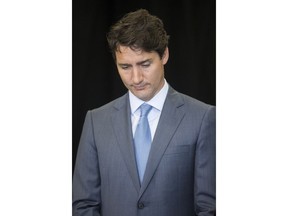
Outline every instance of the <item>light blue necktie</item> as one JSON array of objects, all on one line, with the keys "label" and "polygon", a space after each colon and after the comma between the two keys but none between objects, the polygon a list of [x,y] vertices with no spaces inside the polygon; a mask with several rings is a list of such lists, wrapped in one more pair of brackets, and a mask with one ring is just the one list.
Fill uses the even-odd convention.
[{"label": "light blue necktie", "polygon": [[138,172],[141,183],[142,182],[147,162],[151,145],[151,134],[149,125],[148,118],[147,119],[148,114],[152,108],[153,107],[145,103],[140,106],[141,115],[135,132],[134,139],[135,148],[137,165],[138,167]]}]

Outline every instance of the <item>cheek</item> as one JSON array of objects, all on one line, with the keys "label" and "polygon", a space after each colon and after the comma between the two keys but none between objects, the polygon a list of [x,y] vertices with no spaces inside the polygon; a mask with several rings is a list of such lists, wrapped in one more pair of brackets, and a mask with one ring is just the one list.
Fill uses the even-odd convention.
[{"label": "cheek", "polygon": [[157,83],[163,79],[164,75],[164,74],[161,69],[162,68],[158,68],[152,73],[151,74],[150,78],[151,82],[153,79],[153,82],[157,82]]},{"label": "cheek", "polygon": [[122,81],[125,85],[130,83],[130,75],[127,73],[119,73],[120,77]]}]

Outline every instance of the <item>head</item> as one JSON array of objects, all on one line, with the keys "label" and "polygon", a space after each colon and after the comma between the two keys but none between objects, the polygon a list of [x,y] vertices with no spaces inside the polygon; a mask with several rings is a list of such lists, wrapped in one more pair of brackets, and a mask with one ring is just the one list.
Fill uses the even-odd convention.
[{"label": "head", "polygon": [[141,9],[127,14],[115,24],[111,28],[107,36],[108,43],[112,52],[113,57],[116,63],[119,74],[124,84],[134,95],[143,100],[146,101],[150,100],[164,85],[164,66],[167,62],[169,57],[168,42],[169,37],[164,29],[162,21],[157,17],[149,14],[147,10]]},{"label": "head", "polygon": [[148,11],[144,9],[140,9],[138,10],[127,14],[110,28],[110,30],[107,36],[108,43],[114,59],[115,59],[115,52],[118,51],[120,45],[129,47],[133,50],[142,50],[147,52],[156,51],[161,59],[168,44],[169,37],[166,32],[162,22],[159,18],[148,13]]}]

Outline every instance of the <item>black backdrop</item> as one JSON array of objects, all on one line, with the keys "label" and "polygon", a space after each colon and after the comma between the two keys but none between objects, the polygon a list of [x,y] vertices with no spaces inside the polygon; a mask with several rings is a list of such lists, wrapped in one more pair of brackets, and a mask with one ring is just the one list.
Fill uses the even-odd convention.
[{"label": "black backdrop", "polygon": [[143,1],[131,0],[122,1],[118,0],[73,0],[72,5],[73,9],[72,14],[72,63],[73,61],[72,90],[72,113],[73,153],[72,151],[73,170],[80,137],[84,120],[87,110],[96,108],[126,93],[126,90],[119,77],[106,41],[106,35],[110,26],[114,23],[126,13],[141,8],[145,8],[152,14],[157,16],[163,20],[164,26],[170,38],[169,43],[170,58],[165,68],[165,76],[167,81],[174,89],[210,104],[216,105],[216,56],[215,58],[216,50],[216,30],[216,4],[215,0],[168,0],[164,1],[150,0]]}]

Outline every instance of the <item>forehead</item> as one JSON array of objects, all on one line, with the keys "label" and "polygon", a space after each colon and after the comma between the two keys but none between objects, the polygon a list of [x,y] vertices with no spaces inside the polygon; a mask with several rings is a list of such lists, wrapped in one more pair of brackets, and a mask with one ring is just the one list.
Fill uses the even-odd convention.
[{"label": "forehead", "polygon": [[157,58],[158,54],[154,51],[150,52],[147,52],[143,50],[139,49],[131,49],[130,47],[124,46],[119,46],[115,53],[117,62],[125,62],[142,61],[144,60]]}]

